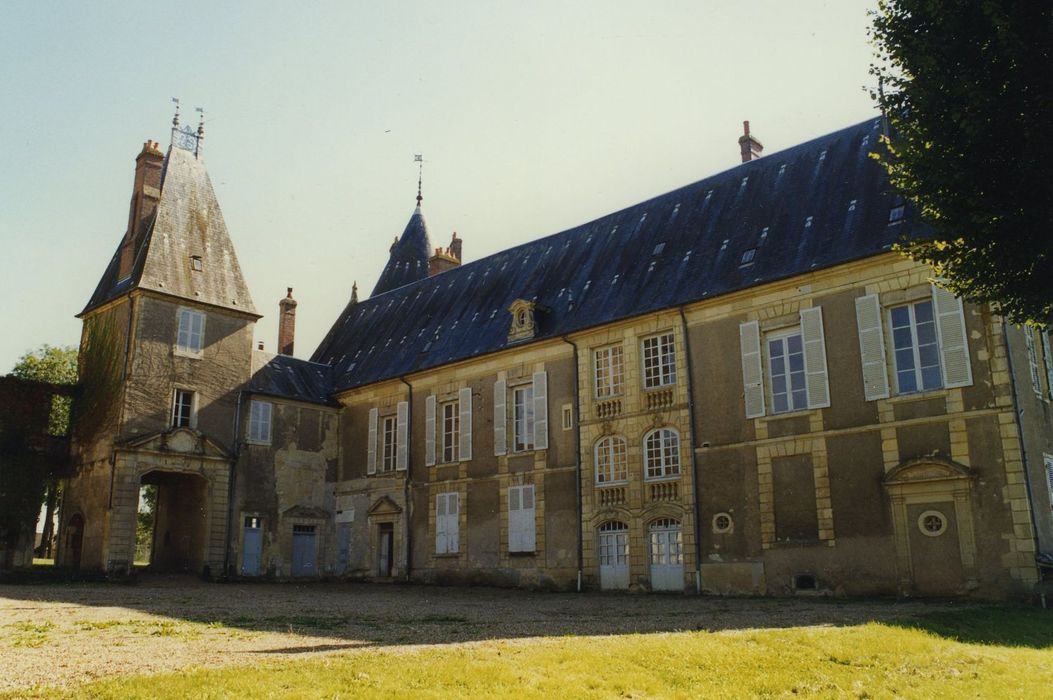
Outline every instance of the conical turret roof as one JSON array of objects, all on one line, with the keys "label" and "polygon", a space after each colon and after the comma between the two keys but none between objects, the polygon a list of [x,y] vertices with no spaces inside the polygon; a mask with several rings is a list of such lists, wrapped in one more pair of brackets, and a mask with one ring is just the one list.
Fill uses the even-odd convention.
[{"label": "conical turret roof", "polygon": [[372,297],[428,277],[428,260],[432,250],[426,224],[419,203],[405,229],[392,249],[389,260],[372,292]]}]

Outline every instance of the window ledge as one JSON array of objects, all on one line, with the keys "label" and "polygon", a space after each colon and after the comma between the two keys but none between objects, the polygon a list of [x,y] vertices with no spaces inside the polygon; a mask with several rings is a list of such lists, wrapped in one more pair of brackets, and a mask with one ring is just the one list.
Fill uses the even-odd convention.
[{"label": "window ledge", "polygon": [[532,558],[536,556],[536,551],[512,551],[508,552],[508,557],[518,558],[522,558],[527,557]]},{"label": "window ledge", "polygon": [[937,389],[932,389],[924,391],[890,395],[885,401],[895,404],[902,403],[908,403],[914,401],[919,401],[928,399],[945,397],[950,390],[942,387]]},{"label": "window ledge", "polygon": [[679,481],[682,475],[677,475],[669,476],[644,478],[644,482],[647,483],[666,482]]},{"label": "window ledge", "polygon": [[174,356],[183,357],[189,359],[199,360],[203,359],[203,352],[194,353],[187,351],[183,351],[178,349],[174,349],[173,352]]},{"label": "window ledge", "polygon": [[623,487],[628,485],[628,480],[621,480],[617,481],[613,481],[598,483],[594,484],[596,488],[601,489],[609,487]]},{"label": "window ledge", "polygon": [[260,446],[271,446],[272,444],[271,440],[260,440],[248,438],[245,440],[245,444],[249,445]]},{"label": "window ledge", "polygon": [[785,418],[806,416],[807,417],[820,416],[823,408],[809,408],[777,413],[768,413],[765,415],[753,419],[763,423],[775,421]]},{"label": "window ledge", "polygon": [[460,552],[454,552],[452,553],[436,553],[434,556],[435,559],[450,560],[456,560],[460,558]]}]

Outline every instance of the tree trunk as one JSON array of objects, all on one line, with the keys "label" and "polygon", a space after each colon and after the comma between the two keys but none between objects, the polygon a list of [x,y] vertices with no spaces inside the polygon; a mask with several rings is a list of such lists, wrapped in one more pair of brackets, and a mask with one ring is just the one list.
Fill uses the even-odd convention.
[{"label": "tree trunk", "polygon": [[46,514],[43,527],[41,542],[36,551],[36,556],[40,558],[51,558],[53,557],[54,517],[57,502],[58,490],[58,483],[56,479],[51,479],[48,483],[46,499]]}]

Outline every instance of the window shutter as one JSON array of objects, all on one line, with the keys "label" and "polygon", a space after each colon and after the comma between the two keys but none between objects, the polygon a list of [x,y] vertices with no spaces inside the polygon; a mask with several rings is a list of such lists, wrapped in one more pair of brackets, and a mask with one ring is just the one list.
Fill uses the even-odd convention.
[{"label": "window shutter", "polygon": [[503,455],[507,453],[506,436],[506,382],[503,380],[497,380],[494,385],[494,422],[493,426],[494,434],[494,455]]},{"label": "window shutter", "polygon": [[878,295],[872,294],[856,298],[856,316],[861,358],[865,400],[870,401],[889,397],[889,387],[887,371],[885,343],[882,328],[882,319],[880,303]]},{"label": "window shutter", "polygon": [[520,501],[521,487],[509,487],[508,492],[508,545],[509,551],[522,551],[521,546],[522,537],[521,536],[520,516],[521,505]]},{"label": "window shutter", "polygon": [[459,390],[458,400],[459,416],[459,441],[458,450],[459,461],[468,461],[472,459],[472,389],[465,387]]},{"label": "window shutter", "polygon": [[1047,394],[1053,400],[1053,356],[1051,356],[1051,346],[1049,333],[1042,331],[1041,336],[1043,350],[1045,371],[1047,379]]},{"label": "window shutter", "polygon": [[426,466],[434,466],[436,463],[436,399],[434,395],[427,395],[425,403],[425,426],[426,430],[425,439],[425,462]]},{"label": "window shutter", "polygon": [[821,306],[801,310],[800,314],[808,401],[809,409],[831,406],[825,346],[824,331]]},{"label": "window shutter", "polygon": [[396,435],[397,439],[396,450],[396,470],[403,471],[407,470],[408,458],[408,402],[402,401],[397,404],[397,416]]},{"label": "window shutter", "polygon": [[541,371],[533,374],[534,434],[534,449],[548,449],[548,412],[547,389],[547,372]]},{"label": "window shutter", "polygon": [[447,536],[446,527],[447,523],[446,514],[446,493],[436,494],[436,509],[435,514],[436,532],[435,549],[437,554],[443,554],[447,552]]},{"label": "window shutter", "polygon": [[1026,325],[1020,327],[1024,336],[1028,359],[1030,376],[1033,390],[1036,395],[1040,397],[1042,396],[1041,382],[1038,364],[1038,359],[1036,346],[1034,340],[1034,333],[1033,329]]},{"label": "window shutter", "polygon": [[536,542],[535,538],[534,485],[522,487],[522,500],[520,514],[521,526],[521,551],[535,551]]},{"label": "window shutter", "polygon": [[755,321],[740,324],[740,342],[742,362],[745,408],[746,418],[754,418],[764,416],[765,410],[762,383],[762,364],[760,346],[759,324]]},{"label": "window shutter", "polygon": [[446,527],[447,541],[447,553],[455,553],[459,552],[459,494],[455,492],[447,494],[447,523]]},{"label": "window shutter", "polygon": [[941,356],[941,362],[945,388],[968,386],[973,383],[962,302],[949,291],[933,285],[932,292]]},{"label": "window shutter", "polygon": [[377,443],[378,421],[378,408],[372,408],[369,412],[367,458],[367,474],[375,474],[377,463]]},{"label": "window shutter", "polygon": [[191,324],[190,315],[190,311],[186,309],[181,309],[180,314],[177,338],[177,347],[184,349],[190,349],[190,328]]}]

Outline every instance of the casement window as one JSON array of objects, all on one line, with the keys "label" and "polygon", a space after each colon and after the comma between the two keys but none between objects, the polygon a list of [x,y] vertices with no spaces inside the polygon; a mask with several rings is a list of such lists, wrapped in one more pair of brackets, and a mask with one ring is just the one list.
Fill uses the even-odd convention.
[{"label": "casement window", "polygon": [[253,400],[250,403],[250,409],[249,432],[248,438],[250,442],[265,444],[271,444],[272,405],[270,402]]},{"label": "casement window", "polygon": [[623,347],[618,345],[597,349],[593,351],[594,362],[594,382],[595,398],[602,399],[613,397],[621,394],[623,389],[624,369]]},{"label": "casement window", "polygon": [[645,388],[654,388],[676,384],[676,362],[674,336],[671,332],[643,339],[642,344],[643,376]]},{"label": "casement window", "polygon": [[181,389],[175,389],[173,396],[171,419],[171,426],[174,428],[184,427],[189,428],[194,428],[196,424],[196,417],[195,396],[194,392]]},{"label": "casement window", "polygon": [[675,477],[680,474],[679,434],[674,430],[669,428],[662,428],[650,432],[644,437],[645,479],[661,479]]},{"label": "casement window", "polygon": [[531,383],[514,387],[511,391],[511,397],[506,396],[507,384],[505,380],[498,380],[494,385],[494,455],[503,455],[507,453],[506,436],[506,402],[510,399],[512,406],[512,448],[514,452],[548,449],[548,418],[547,375],[545,371],[534,372]]},{"label": "casement window", "polygon": [[773,413],[780,413],[808,408],[804,361],[803,340],[798,328],[794,332],[766,337],[768,355],[769,377],[771,397],[771,409]]},{"label": "casement window", "polygon": [[396,416],[385,416],[383,419],[382,430],[382,446],[380,471],[392,471],[395,469],[397,457],[397,420]]},{"label": "casement window", "polygon": [[599,529],[599,539],[598,546],[600,566],[629,566],[629,530],[626,524],[614,521],[610,521],[602,525]]},{"label": "casement window", "polygon": [[628,479],[627,458],[627,444],[624,438],[616,436],[609,436],[603,438],[596,443],[595,450],[596,480],[597,485],[613,483],[624,482]]},{"label": "casement window", "polygon": [[908,394],[942,388],[951,388],[972,385],[972,377],[962,301],[944,289],[933,286],[929,297],[883,309],[877,293],[856,298],[856,310],[865,399],[869,401],[888,397],[890,393],[888,370],[892,368],[897,394]]},{"label": "casement window", "polygon": [[425,402],[425,461],[427,466],[434,466],[438,463],[451,463],[472,460],[472,390],[466,387],[460,389],[456,400],[439,403],[435,395],[427,396]]},{"label": "casement window", "polygon": [[534,412],[533,389],[531,385],[513,388],[513,430],[514,436],[513,449],[517,452],[531,450],[534,446],[533,436],[534,432]]},{"label": "casement window", "polygon": [[435,550],[436,554],[453,554],[459,552],[459,494],[455,492],[436,494],[436,514],[435,518],[436,528],[436,535]]},{"label": "casement window", "polygon": [[178,354],[199,358],[202,354],[205,320],[205,313],[186,308],[179,308],[178,313],[178,328],[176,350]]},{"label": "casement window", "polygon": [[1034,337],[1034,330],[1028,326],[1023,326],[1022,329],[1025,340],[1031,382],[1034,393],[1041,398],[1044,398],[1041,381],[1041,377],[1038,358],[1038,353]]},{"label": "casement window", "polygon": [[1050,333],[1044,332],[1040,334],[1043,350],[1043,356],[1046,379],[1047,397],[1053,400],[1053,356],[1051,356],[1051,348]]},{"label": "casement window", "polygon": [[766,415],[764,380],[766,363],[768,376],[767,389],[770,400],[769,406],[773,414],[831,406],[822,312],[821,306],[801,309],[799,325],[770,332],[763,336],[763,354],[760,325],[756,320],[740,324],[740,342],[746,418],[755,418]]},{"label": "casement window", "polygon": [[508,552],[535,552],[535,489],[533,485],[508,487]]}]

